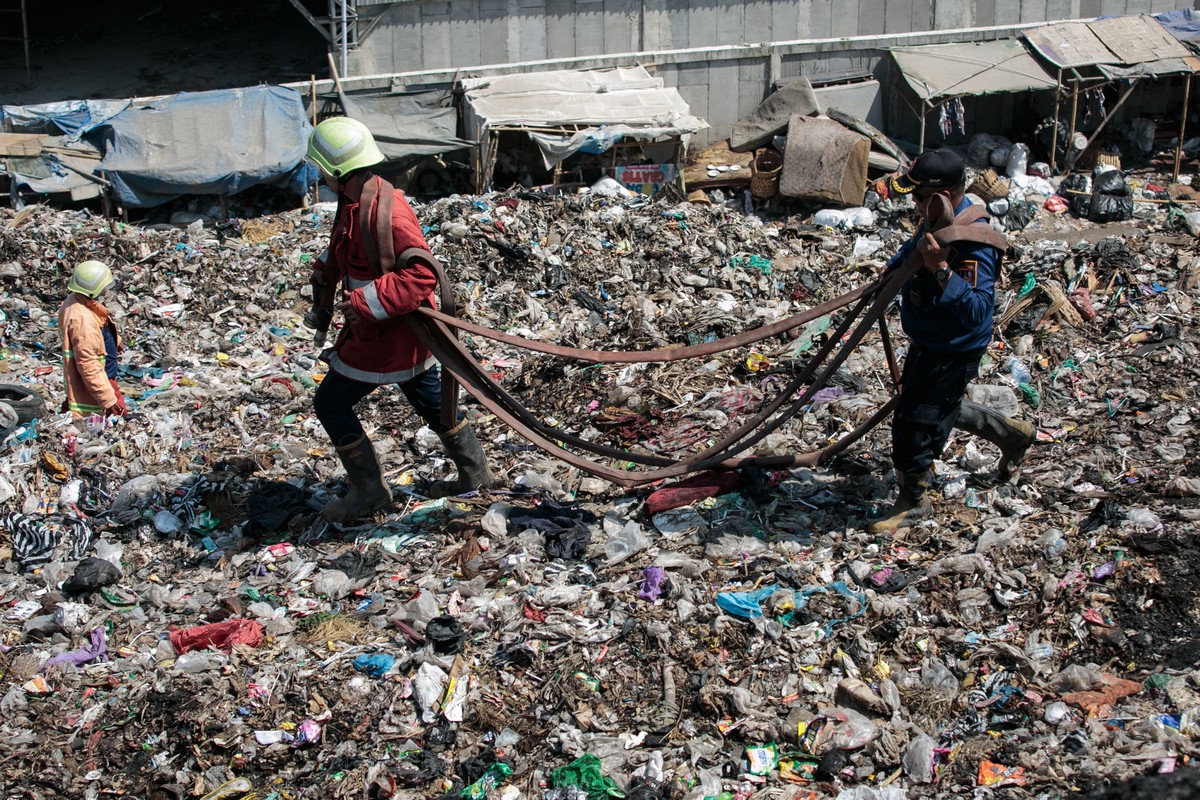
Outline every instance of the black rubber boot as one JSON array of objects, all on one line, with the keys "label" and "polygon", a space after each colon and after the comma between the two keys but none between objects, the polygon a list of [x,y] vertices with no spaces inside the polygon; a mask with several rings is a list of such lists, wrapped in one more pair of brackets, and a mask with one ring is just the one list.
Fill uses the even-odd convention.
[{"label": "black rubber boot", "polygon": [[926,494],[929,482],[929,472],[921,474],[913,475],[898,474],[899,494],[886,516],[867,525],[868,533],[890,535],[894,534],[900,529],[908,527],[932,515],[932,506]]},{"label": "black rubber boot", "polygon": [[429,496],[435,498],[454,496],[477,490],[489,488],[492,484],[492,479],[488,469],[486,457],[473,429],[466,420],[450,430],[438,435],[448,454],[454,462],[458,471],[457,479],[435,481],[430,485]]},{"label": "black rubber boot", "polygon": [[1014,480],[1019,474],[1019,469],[1028,449],[1036,439],[1036,427],[1029,422],[1007,417],[992,408],[964,399],[955,427],[990,442],[998,447],[1002,454],[997,470],[999,480],[1004,481]]},{"label": "black rubber boot", "polygon": [[359,518],[389,504],[392,499],[390,491],[383,478],[377,456],[369,439],[364,435],[352,444],[337,448],[337,454],[346,470],[349,487],[345,496],[330,503],[320,512],[323,519],[334,523],[340,523]]}]

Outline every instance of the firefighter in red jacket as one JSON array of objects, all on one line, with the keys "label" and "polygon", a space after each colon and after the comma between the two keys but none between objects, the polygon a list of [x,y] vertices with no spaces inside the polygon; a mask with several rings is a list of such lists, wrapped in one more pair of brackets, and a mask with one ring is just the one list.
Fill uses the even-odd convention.
[{"label": "firefighter in red jacket", "polygon": [[335,344],[321,355],[330,368],[314,396],[314,410],[330,438],[347,473],[349,488],[346,496],[326,506],[321,515],[332,523],[355,519],[389,504],[391,495],[372,445],[353,407],[378,386],[395,383],[428,426],[436,432],[458,469],[457,480],[435,482],[428,493],[433,497],[445,497],[491,486],[485,455],[470,425],[463,421],[449,429],[441,420],[441,381],[438,366],[403,318],[424,303],[432,303],[437,278],[428,264],[413,258],[389,271],[381,269],[376,231],[386,230],[377,216],[383,192],[393,192],[391,219],[392,253],[398,254],[410,248],[428,249],[415,214],[401,193],[372,173],[370,167],[385,160],[366,125],[344,116],[321,121],[310,136],[307,155],[320,169],[327,185],[338,194],[338,209],[327,249],[317,261],[312,280],[319,295],[334,296],[334,283],[340,282],[342,297],[338,306],[346,322]]}]

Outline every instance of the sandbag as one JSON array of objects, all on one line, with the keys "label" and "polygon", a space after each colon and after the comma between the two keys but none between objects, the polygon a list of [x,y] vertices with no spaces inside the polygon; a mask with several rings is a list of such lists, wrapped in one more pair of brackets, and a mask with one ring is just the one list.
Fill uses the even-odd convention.
[{"label": "sandbag", "polygon": [[865,137],[847,129],[833,120],[793,116],[789,123],[783,170],[780,182],[780,192],[784,196],[839,204],[843,206],[861,206],[865,197],[870,141]]}]

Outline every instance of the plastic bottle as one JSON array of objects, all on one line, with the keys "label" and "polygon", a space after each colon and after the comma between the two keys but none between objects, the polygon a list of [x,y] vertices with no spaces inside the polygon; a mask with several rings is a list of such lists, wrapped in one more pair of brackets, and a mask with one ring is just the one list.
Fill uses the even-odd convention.
[{"label": "plastic bottle", "polygon": [[1020,359],[1013,358],[1009,363],[1009,372],[1013,379],[1019,384],[1029,384],[1032,380],[1032,375],[1027,365]]}]

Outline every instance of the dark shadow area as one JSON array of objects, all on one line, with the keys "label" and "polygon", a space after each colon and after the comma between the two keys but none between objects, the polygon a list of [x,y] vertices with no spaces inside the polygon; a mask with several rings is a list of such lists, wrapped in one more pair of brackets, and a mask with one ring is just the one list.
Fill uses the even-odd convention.
[{"label": "dark shadow area", "polygon": [[[20,42],[10,42],[0,55],[0,102],[7,104],[32,104],[74,99],[124,98],[307,80],[312,73],[322,78],[328,73],[325,39],[288,0],[262,0],[250,4],[236,0],[203,0],[191,4],[161,0],[77,0],[65,3],[28,3],[32,86],[27,86],[24,53]],[[328,13],[324,0],[302,0],[314,17]],[[20,36],[19,16],[7,15],[6,28]]]}]

